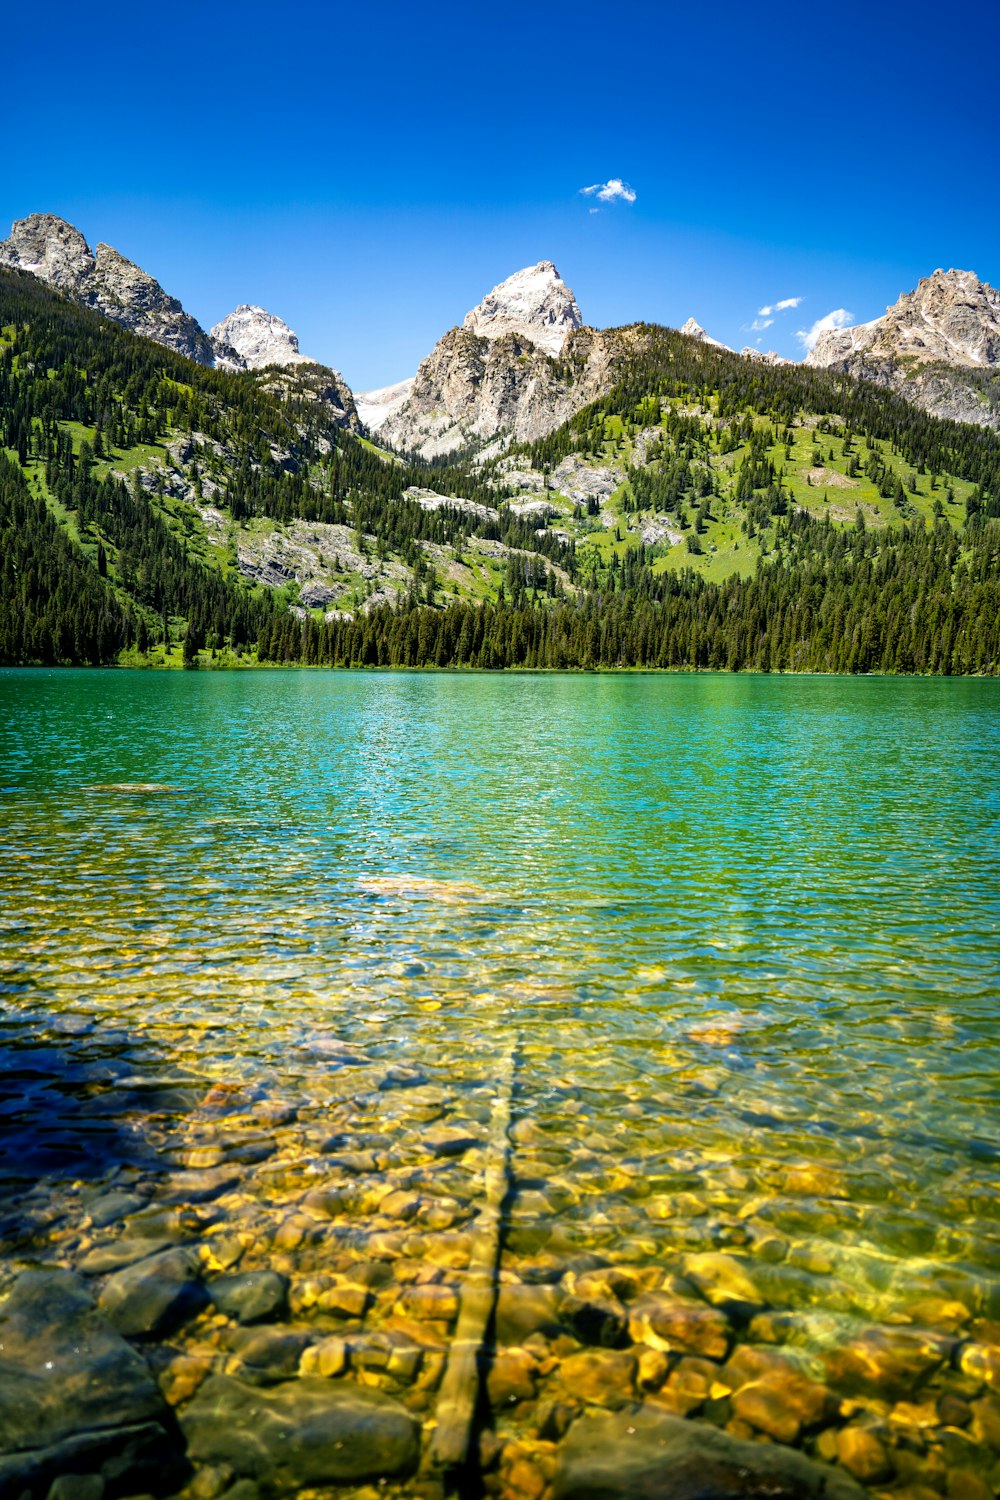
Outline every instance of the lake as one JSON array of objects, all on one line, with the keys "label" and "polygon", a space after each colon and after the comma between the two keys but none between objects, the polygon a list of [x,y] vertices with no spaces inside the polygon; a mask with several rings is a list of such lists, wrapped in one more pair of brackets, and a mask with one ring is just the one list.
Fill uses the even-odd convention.
[{"label": "lake", "polygon": [[[5,1287],[24,1269],[71,1268],[111,1311],[118,1284],[157,1257],[189,1296],[159,1317],[146,1290],[115,1325],[141,1348],[191,1441],[200,1474],[223,1462],[220,1441],[196,1422],[205,1379],[286,1396],[317,1383],[384,1394],[431,1434],[487,1164],[503,1155],[510,1185],[501,1225],[500,1299],[488,1366],[493,1428],[479,1445],[486,1492],[532,1499],[574,1493],[565,1455],[579,1413],[664,1413],[833,1464],[874,1493],[990,1495],[1000,1473],[1000,1024],[998,1020],[1000,682],[729,676],[0,672],[3,1052],[0,1056],[0,1223]],[[280,1287],[270,1310],[241,1320],[212,1282]],[[389,1462],[343,1478],[405,1496],[436,1492]],[[510,1131],[497,1140],[496,1097],[509,1085]],[[272,1481],[305,1493],[318,1475],[295,1471]]]}]

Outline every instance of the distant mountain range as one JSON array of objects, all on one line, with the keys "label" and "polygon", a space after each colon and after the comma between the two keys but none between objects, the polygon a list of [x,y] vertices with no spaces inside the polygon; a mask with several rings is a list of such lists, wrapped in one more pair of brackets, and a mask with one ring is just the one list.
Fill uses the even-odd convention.
[{"label": "distant mountain range", "polygon": [[[76,227],[51,214],[34,214],[14,224],[9,239],[0,243],[0,264],[28,272],[116,322],[206,366],[241,372],[297,372],[293,387],[304,399],[315,394],[344,425],[364,429],[380,443],[422,459],[498,450],[510,442],[537,440],[610,389],[643,336],[641,328],[598,330],[586,326],[575,297],[550,260],[520,270],[496,286],[458,325],[445,333],[409,380],[355,396],[339,373],[300,352],[297,336],[280,317],[257,305],[242,304],[207,332],[154,278],[105,243],[92,250]],[[1000,293],[968,271],[936,271],[872,323],[825,332],[805,361],[808,366],[835,369],[894,390],[927,412],[1000,430]],[[727,350],[691,317],[679,332],[710,346]],[[745,358],[772,364],[789,363],[776,354],[744,348]]]},{"label": "distant mountain range", "polygon": [[837,369],[730,351],[691,320],[681,332],[648,324],[593,330],[552,262],[540,262],[502,283],[439,340],[411,380],[356,398],[336,371],[309,359],[283,320],[245,303],[207,332],[143,270],[56,219],[23,221],[0,255],[0,663],[116,662],[161,665],[281,661],[492,666],[658,666],[865,671],[996,671],[1000,662],[1000,433],[931,416],[896,391],[897,367],[924,400],[948,376],[947,396],[990,388],[992,292],[967,278],[948,278],[918,326],[912,308],[894,329],[860,331],[833,352],[844,363],[920,332],[924,355],[899,366],[887,355],[861,381]]}]

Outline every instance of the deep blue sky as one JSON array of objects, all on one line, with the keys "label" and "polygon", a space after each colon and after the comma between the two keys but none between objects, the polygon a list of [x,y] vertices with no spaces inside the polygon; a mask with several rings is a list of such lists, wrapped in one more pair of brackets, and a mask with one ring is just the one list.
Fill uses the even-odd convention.
[{"label": "deep blue sky", "polygon": [[[0,236],[14,218],[45,209],[71,219],[93,243],[103,238],[155,275],[207,327],[241,301],[261,302],[297,329],[304,351],[341,368],[357,390],[402,378],[493,284],[524,264],[554,259],[590,322],[603,327],[643,317],[676,325],[692,314],[719,339],[802,353],[795,335],[835,308],[867,320],[938,265],[961,267],[1000,283],[997,74],[1000,5],[974,0],[960,8],[850,0],[835,6],[533,4],[341,5],[172,2],[148,7],[103,0],[90,8],[57,0],[45,7],[9,6],[3,20],[5,143],[0,170]],[[598,205],[578,190],[617,177],[629,183],[637,199]],[[801,296],[765,330],[748,330],[760,306]]]}]

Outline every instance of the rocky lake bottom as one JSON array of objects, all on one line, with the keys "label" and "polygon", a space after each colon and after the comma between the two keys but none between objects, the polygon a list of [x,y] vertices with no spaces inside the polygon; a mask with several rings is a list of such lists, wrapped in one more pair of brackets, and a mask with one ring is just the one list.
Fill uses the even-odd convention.
[{"label": "rocky lake bottom", "polygon": [[[1000,1492],[1000,1225],[996,1002],[998,897],[996,684],[784,679],[586,679],[263,673],[216,678],[42,672],[0,674],[4,887],[0,910],[0,1495],[18,1500],[262,1500],[487,1495],[516,1500],[737,1496],[983,1500]],[[456,1474],[436,1461],[493,1194],[500,1203],[493,1312],[474,1363],[480,1374],[468,1464]]]}]

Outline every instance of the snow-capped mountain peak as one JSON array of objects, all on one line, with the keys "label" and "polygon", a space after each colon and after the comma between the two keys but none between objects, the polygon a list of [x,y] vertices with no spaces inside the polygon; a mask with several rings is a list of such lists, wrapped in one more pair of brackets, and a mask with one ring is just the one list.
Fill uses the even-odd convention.
[{"label": "snow-capped mountain peak", "polygon": [[704,329],[693,317],[689,317],[683,326],[679,330],[681,334],[694,338],[708,345],[729,350],[729,346],[710,336]]},{"label": "snow-capped mountain peak", "polygon": [[274,365],[286,366],[311,362],[300,352],[297,336],[283,320],[258,305],[241,304],[212,328],[210,336],[216,346],[227,346],[236,352],[247,369],[256,369]]},{"label": "snow-capped mountain peak", "polygon": [[560,354],[568,333],[581,327],[583,321],[575,296],[562,280],[552,261],[542,261],[519,271],[499,284],[474,308],[467,313],[462,326],[480,337],[499,338],[508,333],[519,334],[553,356]]}]

